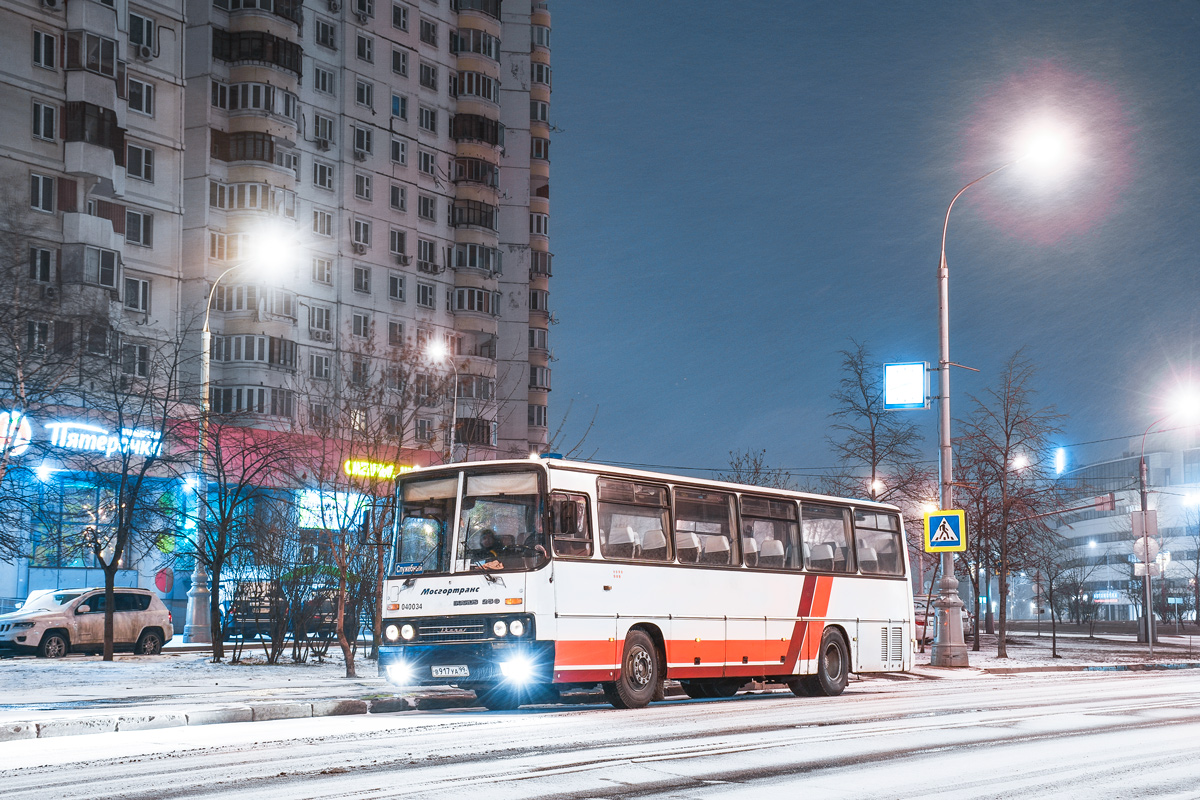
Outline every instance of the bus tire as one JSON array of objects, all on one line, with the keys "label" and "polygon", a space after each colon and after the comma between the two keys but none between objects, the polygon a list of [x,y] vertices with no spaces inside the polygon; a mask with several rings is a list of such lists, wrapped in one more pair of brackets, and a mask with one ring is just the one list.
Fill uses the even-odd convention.
[{"label": "bus tire", "polygon": [[745,681],[737,678],[725,679],[715,680],[709,683],[706,690],[708,697],[715,698],[727,698],[735,696],[744,684],[745,686]]},{"label": "bus tire", "polygon": [[609,700],[614,707],[626,709],[642,708],[649,704],[661,683],[659,660],[653,640],[645,631],[636,629],[629,632],[625,641],[620,673],[612,686],[611,692],[606,692]]},{"label": "bus tire", "polygon": [[477,690],[476,694],[479,702],[490,711],[507,710],[515,710],[522,704],[517,690],[503,686],[498,686],[487,689]]},{"label": "bus tire", "polygon": [[690,698],[695,699],[703,699],[709,697],[707,685],[703,683],[694,681],[681,681],[681,687],[686,695]]},{"label": "bus tire", "polygon": [[811,676],[792,679],[785,684],[795,697],[810,697],[815,694],[811,678]]},{"label": "bus tire", "polygon": [[844,639],[837,629],[826,628],[822,636],[820,648],[817,659],[817,672],[810,680],[809,684],[814,693],[832,697],[840,695],[847,685],[850,663],[848,648]]}]

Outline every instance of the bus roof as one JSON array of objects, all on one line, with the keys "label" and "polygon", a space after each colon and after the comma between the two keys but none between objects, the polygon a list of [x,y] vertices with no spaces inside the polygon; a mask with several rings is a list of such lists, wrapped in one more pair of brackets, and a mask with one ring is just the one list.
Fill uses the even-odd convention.
[{"label": "bus roof", "polygon": [[528,466],[532,464],[543,468],[604,474],[621,477],[700,486],[708,488],[792,498],[796,497],[845,503],[851,503],[857,507],[868,507],[899,512],[899,508],[892,504],[858,498],[843,497],[791,490],[782,490],[773,488],[649,471],[590,462],[583,462],[552,458],[528,458],[451,463],[419,468],[399,475],[400,480],[412,478],[429,472],[455,470],[463,468]]}]

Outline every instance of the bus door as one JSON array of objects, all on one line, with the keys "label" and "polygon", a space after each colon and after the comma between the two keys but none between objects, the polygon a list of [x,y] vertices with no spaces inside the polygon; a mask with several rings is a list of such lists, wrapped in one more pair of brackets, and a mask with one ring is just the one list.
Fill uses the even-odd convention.
[{"label": "bus door", "polygon": [[552,492],[549,505],[553,564],[553,587],[557,628],[555,648],[554,682],[602,682],[614,679],[620,656],[616,639],[617,615],[613,600],[613,564],[595,559],[598,554],[592,530],[588,496],[582,493]]}]

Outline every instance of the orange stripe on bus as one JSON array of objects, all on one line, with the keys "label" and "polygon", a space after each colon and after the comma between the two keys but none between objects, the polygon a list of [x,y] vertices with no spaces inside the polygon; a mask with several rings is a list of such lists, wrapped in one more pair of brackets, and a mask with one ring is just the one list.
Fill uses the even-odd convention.
[{"label": "orange stripe on bus", "polygon": [[589,641],[567,640],[560,640],[555,643],[555,669],[568,669],[578,666],[609,665],[616,666],[618,657],[616,642],[608,640]]}]

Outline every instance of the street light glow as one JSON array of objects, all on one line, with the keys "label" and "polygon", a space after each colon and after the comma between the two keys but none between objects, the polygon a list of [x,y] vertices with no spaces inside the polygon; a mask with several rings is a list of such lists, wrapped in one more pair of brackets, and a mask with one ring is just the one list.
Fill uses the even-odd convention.
[{"label": "street light glow", "polygon": [[432,361],[443,361],[449,356],[449,352],[444,342],[440,340],[433,340],[428,344],[426,354]]}]

